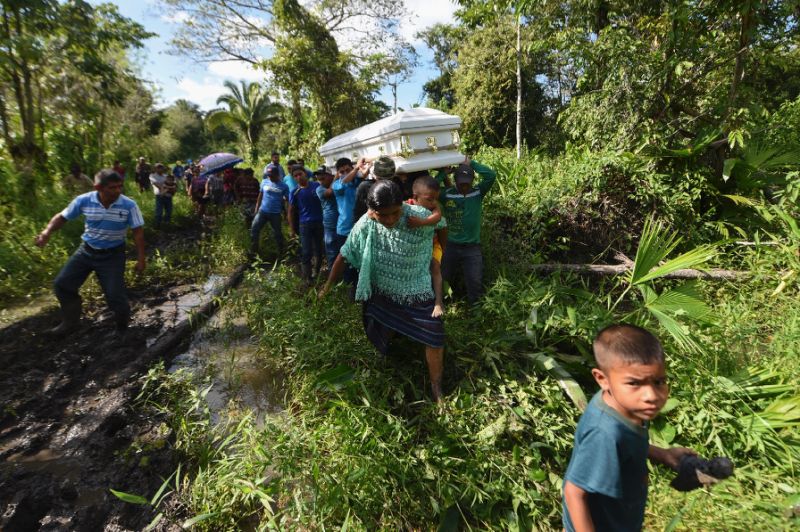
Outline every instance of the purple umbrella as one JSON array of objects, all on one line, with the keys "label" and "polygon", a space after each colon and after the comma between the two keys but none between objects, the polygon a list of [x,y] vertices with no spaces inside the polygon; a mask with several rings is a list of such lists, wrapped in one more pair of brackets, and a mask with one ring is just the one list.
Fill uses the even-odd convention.
[{"label": "purple umbrella", "polygon": [[204,168],[200,175],[204,176],[218,172],[228,168],[230,168],[243,161],[242,157],[229,153],[220,152],[209,155],[199,161],[199,164],[203,166]]}]

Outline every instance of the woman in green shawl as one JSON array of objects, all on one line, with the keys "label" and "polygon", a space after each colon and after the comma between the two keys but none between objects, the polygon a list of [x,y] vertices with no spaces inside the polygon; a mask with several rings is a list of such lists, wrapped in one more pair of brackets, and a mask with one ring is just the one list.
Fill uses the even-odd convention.
[{"label": "woman in green shawl", "polygon": [[370,189],[367,199],[368,212],[354,226],[332,267],[328,280],[320,292],[322,298],[349,264],[358,269],[359,275],[356,290],[356,300],[363,301],[363,320],[367,337],[383,355],[387,353],[389,340],[394,331],[425,345],[433,398],[440,401],[443,362],[444,328],[441,317],[432,317],[434,301],[429,267],[432,253],[433,233],[440,226],[425,226],[412,229],[406,223],[409,216],[424,218],[431,213],[421,206],[404,204],[402,192],[396,183],[387,180],[378,182]]}]

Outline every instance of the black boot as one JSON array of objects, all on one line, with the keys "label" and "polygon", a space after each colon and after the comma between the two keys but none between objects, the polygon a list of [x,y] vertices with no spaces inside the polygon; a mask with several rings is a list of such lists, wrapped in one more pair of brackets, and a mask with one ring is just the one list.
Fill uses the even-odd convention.
[{"label": "black boot", "polygon": [[62,304],[61,308],[62,320],[60,324],[46,331],[47,336],[60,337],[65,336],[75,331],[80,326],[81,308],[81,301],[79,298],[77,301],[66,304]]}]

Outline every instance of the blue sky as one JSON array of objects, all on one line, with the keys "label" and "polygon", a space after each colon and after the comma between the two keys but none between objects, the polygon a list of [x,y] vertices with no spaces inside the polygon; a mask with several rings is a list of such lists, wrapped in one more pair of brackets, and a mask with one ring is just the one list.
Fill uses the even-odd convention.
[{"label": "blue sky", "polygon": [[[183,98],[198,104],[205,110],[215,107],[216,98],[224,92],[223,80],[264,80],[263,73],[253,70],[246,63],[230,62],[217,62],[206,64],[197,64],[186,58],[169,54],[169,40],[178,23],[169,18],[155,0],[113,0],[122,14],[144,25],[146,29],[159,35],[146,41],[144,50],[136,52],[136,62],[140,65],[144,78],[158,87],[158,99],[160,104],[166,105],[178,99]],[[422,42],[413,40],[413,33],[438,22],[451,22],[456,6],[449,0],[405,0],[407,8],[412,14],[411,19],[402,21],[401,32],[415,47],[420,56],[420,65],[410,80],[398,87],[398,107],[408,108],[413,104],[423,102],[422,85],[437,74],[430,64],[432,54]],[[391,93],[388,88],[381,92],[381,99],[391,106]],[[94,4],[99,4],[102,0],[89,0]]]}]

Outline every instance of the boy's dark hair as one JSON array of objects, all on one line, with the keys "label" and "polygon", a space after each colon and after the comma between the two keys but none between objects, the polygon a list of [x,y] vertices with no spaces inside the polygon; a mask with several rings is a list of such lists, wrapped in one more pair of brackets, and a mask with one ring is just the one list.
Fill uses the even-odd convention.
[{"label": "boy's dark hair", "polygon": [[122,182],[123,178],[115,171],[112,169],[107,168],[99,171],[94,177],[94,185],[106,186],[113,182]]},{"label": "boy's dark hair", "polygon": [[291,168],[297,164],[297,162],[295,159],[291,159],[287,161],[287,167]]},{"label": "boy's dark hair", "polygon": [[413,182],[412,191],[415,195],[424,191],[428,191],[439,192],[440,188],[438,181],[429,175],[418,176]]},{"label": "boy's dark hair", "polygon": [[279,155],[280,154],[276,151],[272,151],[271,154],[271,156]]},{"label": "boy's dark hair", "polygon": [[599,332],[593,342],[593,351],[598,367],[602,370],[606,370],[617,362],[625,364],[664,364],[665,360],[663,348],[655,335],[643,328],[634,325],[622,323],[608,326]]},{"label": "boy's dark hair", "polygon": [[403,201],[403,197],[401,189],[395,182],[388,180],[378,180],[369,190],[366,203],[368,208],[375,210],[401,205]]},{"label": "boy's dark hair", "polygon": [[298,171],[302,171],[305,175],[305,169],[302,165],[296,164],[297,165],[290,166],[290,173],[293,174]]},{"label": "boy's dark hair", "polygon": [[245,175],[252,176],[254,175],[254,172],[253,168],[247,168],[243,170],[243,174]]},{"label": "boy's dark hair", "polygon": [[345,157],[338,159],[335,164],[335,167],[337,171],[341,169],[342,167],[347,166],[353,166],[353,165],[352,161],[348,158]]}]

